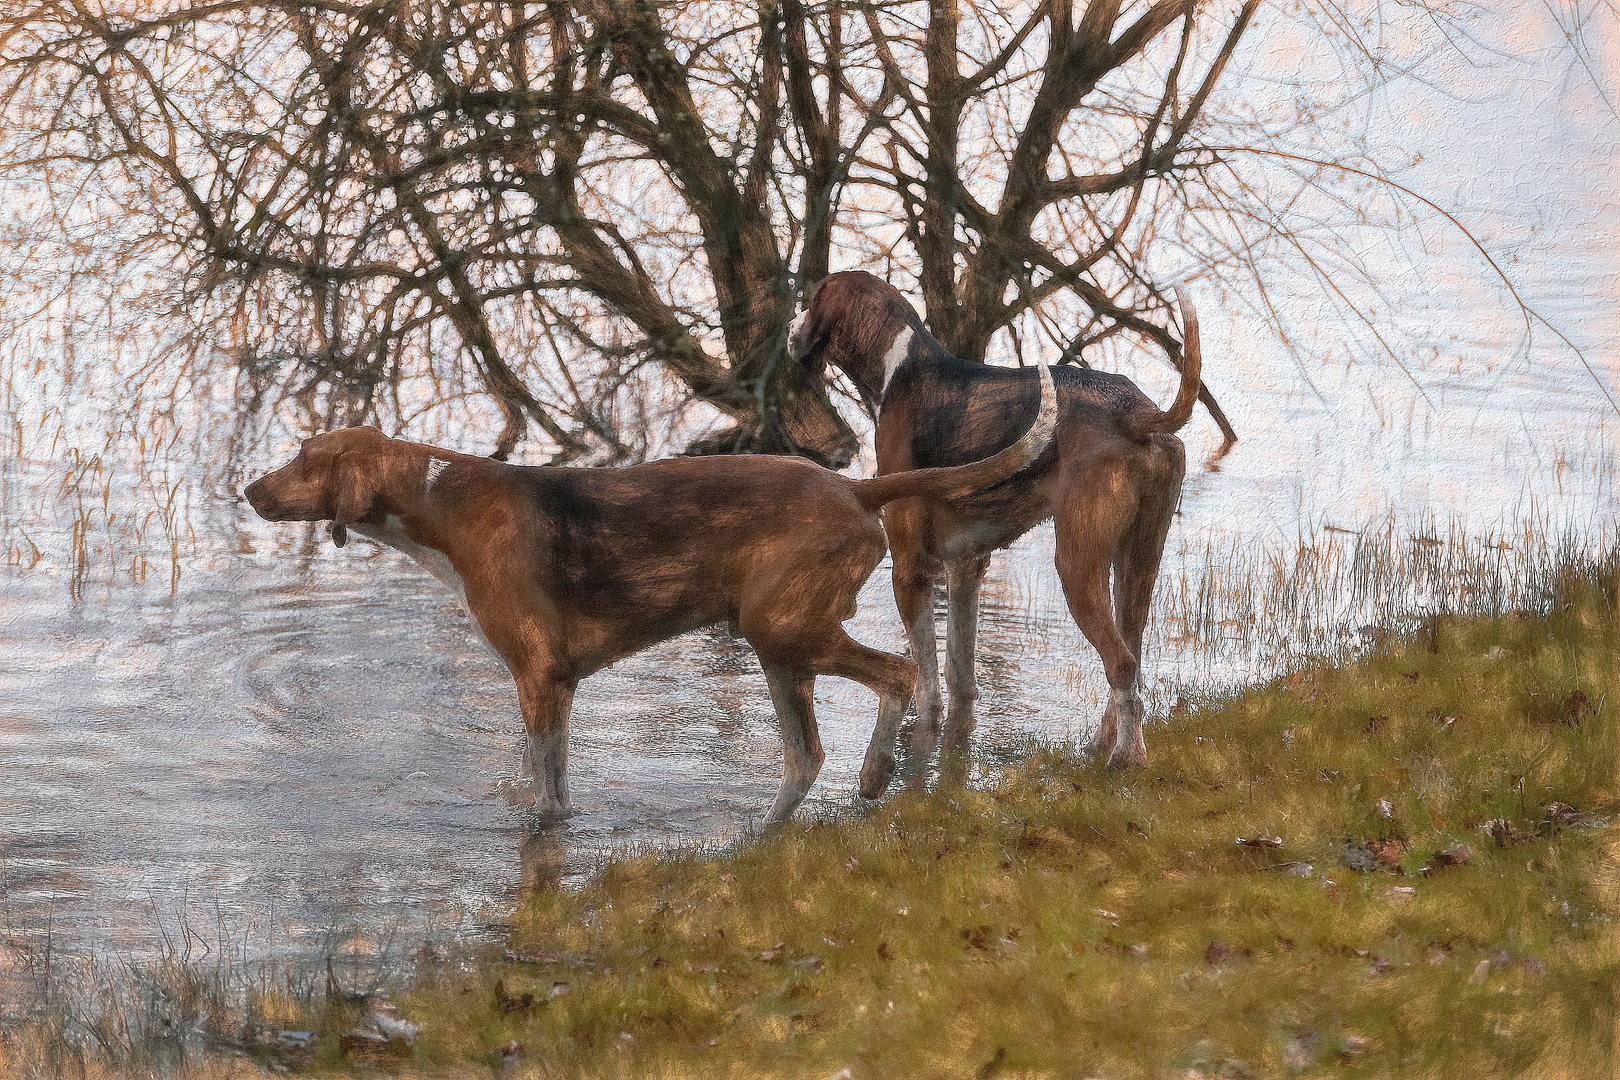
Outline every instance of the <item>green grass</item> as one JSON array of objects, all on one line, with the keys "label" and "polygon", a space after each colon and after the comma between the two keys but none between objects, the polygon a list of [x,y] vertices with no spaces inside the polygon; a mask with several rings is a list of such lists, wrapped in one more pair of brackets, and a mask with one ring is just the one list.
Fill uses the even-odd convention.
[{"label": "green grass", "polygon": [[[1555,801],[1611,820],[1617,808],[1617,603],[1612,569],[1598,587],[1568,588],[1550,616],[1447,621],[1350,666],[1307,670],[1218,706],[1151,728],[1148,769],[1115,776],[1058,748],[1035,749],[988,788],[899,797],[841,822],[797,824],[721,855],[692,853],[615,862],[581,892],[545,892],[518,911],[507,958],[469,973],[445,968],[398,998],[401,1012],[425,1023],[407,1070],[440,1075],[494,1067],[501,1075],[689,1076],[897,1077],[1264,1075],[1268,1076],[1615,1076],[1617,832],[1547,810]],[[1468,861],[1423,872],[1436,852],[1469,844]],[[342,1068],[330,1037],[316,1059]],[[1280,849],[1236,843],[1237,839],[1281,838]]]}]

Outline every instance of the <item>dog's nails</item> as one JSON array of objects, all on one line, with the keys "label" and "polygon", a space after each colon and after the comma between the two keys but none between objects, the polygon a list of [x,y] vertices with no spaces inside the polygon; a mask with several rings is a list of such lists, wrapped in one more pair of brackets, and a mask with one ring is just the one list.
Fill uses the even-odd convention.
[{"label": "dog's nails", "polygon": [[334,521],[331,526],[330,532],[332,541],[336,547],[342,548],[345,544],[347,539],[347,530],[345,525]]}]

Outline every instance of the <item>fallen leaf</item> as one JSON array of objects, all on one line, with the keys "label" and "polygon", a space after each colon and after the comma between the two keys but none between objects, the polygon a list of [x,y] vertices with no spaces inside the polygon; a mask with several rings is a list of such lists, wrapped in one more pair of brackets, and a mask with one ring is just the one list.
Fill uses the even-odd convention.
[{"label": "fallen leaf", "polygon": [[1570,828],[1601,828],[1608,824],[1605,820],[1589,813],[1583,812],[1563,802],[1555,801],[1547,805],[1546,809],[1552,820],[1561,827]]},{"label": "fallen leaf", "polygon": [[493,988],[493,995],[498,1007],[504,1012],[515,1012],[524,1011],[533,1007],[536,1002],[533,992],[524,992],[518,995],[510,995],[507,991],[503,980],[498,980]]},{"label": "fallen leaf", "polygon": [[1521,842],[1524,838],[1522,831],[1510,821],[1498,818],[1489,820],[1482,827],[1483,831],[1501,847],[1508,847]]},{"label": "fallen leaf", "polygon": [[352,1030],[341,1035],[339,1039],[340,1053],[346,1057],[368,1059],[403,1056],[409,1052],[408,1045],[402,1038],[396,1042],[374,1031]]},{"label": "fallen leaf", "polygon": [[1382,869],[1376,857],[1364,843],[1349,841],[1342,847],[1341,856],[1346,867],[1356,872],[1368,872]]},{"label": "fallen leaf", "polygon": [[992,930],[990,926],[982,924],[972,928],[963,928],[960,932],[960,936],[973,948],[983,950],[988,949]]},{"label": "fallen leaf", "polygon": [[1471,845],[1464,843],[1457,843],[1435,853],[1421,871],[1425,876],[1438,869],[1464,864],[1470,860],[1473,854]]},{"label": "fallen leaf", "polygon": [[1386,868],[1398,870],[1400,866],[1400,859],[1409,846],[1404,839],[1394,837],[1383,839],[1375,839],[1367,842],[1366,847],[1380,865]]},{"label": "fallen leaf", "polygon": [[1351,1034],[1343,1037],[1341,1041],[1340,1058],[1346,1062],[1368,1051],[1377,1045],[1373,1039],[1361,1035]]}]

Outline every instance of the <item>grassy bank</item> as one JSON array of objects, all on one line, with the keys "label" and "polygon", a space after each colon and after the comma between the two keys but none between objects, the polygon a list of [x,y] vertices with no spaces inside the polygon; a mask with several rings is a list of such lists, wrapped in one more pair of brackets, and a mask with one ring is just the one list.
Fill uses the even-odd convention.
[{"label": "grassy bank", "polygon": [[[1617,787],[1620,627],[1613,563],[1596,580],[1569,581],[1548,616],[1436,621],[1411,641],[1388,641],[1354,665],[1315,668],[1149,729],[1150,767],[1115,776],[1058,748],[1035,748],[988,788],[899,797],[840,822],[798,824],[725,853],[649,857],[614,863],[581,892],[546,891],[519,910],[505,956],[425,966],[413,985],[394,991],[391,1016],[422,1025],[412,1044],[356,1038],[374,1006],[327,997],[320,1015],[276,1021],[315,1029],[287,1062],[317,1074],[385,1071],[409,1075],[909,1077],[1084,1076],[1615,1076],[1620,892]],[[26,1042],[14,1036],[0,1068],[24,1073]]]},{"label": "grassy bank", "polygon": [[843,823],[800,825],[724,856],[648,857],[616,864],[582,892],[549,892],[520,910],[508,959],[471,975],[444,971],[398,999],[401,1012],[426,1022],[409,1067],[439,1073],[494,1063],[518,1075],[889,1076],[1104,1075],[1614,1076],[1616,1028],[1616,831],[1599,823],[1616,814],[1619,639],[1612,572],[1600,587],[1571,589],[1548,617],[1445,622],[1347,668],[1311,670],[1152,730],[1150,768],[1121,778],[1055,749],[1035,750],[992,788],[900,797]]}]

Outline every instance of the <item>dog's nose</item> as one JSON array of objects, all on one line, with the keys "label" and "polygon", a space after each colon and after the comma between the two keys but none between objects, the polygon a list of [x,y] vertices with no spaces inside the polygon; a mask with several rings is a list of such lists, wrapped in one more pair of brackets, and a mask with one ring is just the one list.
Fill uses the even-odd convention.
[{"label": "dog's nose", "polygon": [[257,513],[263,516],[268,516],[267,512],[272,509],[274,501],[271,497],[264,483],[264,477],[249,484],[242,490],[242,494]]}]

